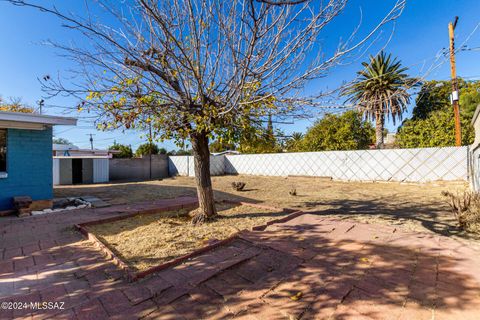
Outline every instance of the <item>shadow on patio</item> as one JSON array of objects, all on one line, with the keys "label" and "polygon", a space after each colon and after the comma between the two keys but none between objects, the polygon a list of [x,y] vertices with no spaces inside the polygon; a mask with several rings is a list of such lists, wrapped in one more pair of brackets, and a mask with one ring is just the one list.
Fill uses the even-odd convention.
[{"label": "shadow on patio", "polygon": [[[203,256],[193,260],[188,264],[195,270],[202,270],[206,278],[202,281],[194,277],[199,284],[170,304],[170,308],[162,308],[151,317],[169,315],[188,319],[209,318],[227,318],[246,315],[259,319],[320,319],[332,317],[336,319],[358,318],[365,316],[380,319],[392,318],[431,319],[432,315],[466,319],[475,315],[480,305],[478,276],[474,275],[480,261],[469,260],[477,253],[466,248],[461,255],[451,255],[450,248],[453,244],[445,241],[441,247],[437,238],[430,235],[400,234],[392,228],[323,220],[310,214],[296,219],[309,223],[279,225],[261,233],[246,233],[243,240],[237,240],[230,246],[239,248],[241,252],[256,250],[252,257],[219,272],[212,277],[207,277],[218,265]],[[174,267],[172,272],[180,272],[188,283],[189,267]],[[221,251],[227,248],[219,248],[216,255],[222,257]],[[199,273],[191,270],[192,275]]]},{"label": "shadow on patio", "polygon": [[[449,212],[445,202],[439,202],[431,203],[427,206],[423,206],[418,204],[413,204],[407,201],[397,201],[393,204],[389,203],[389,199],[378,197],[377,198],[362,200],[352,200],[348,199],[323,202],[305,203],[308,212],[321,215],[330,215],[338,217],[341,219],[354,219],[369,223],[373,223],[378,222],[374,219],[380,219],[385,221],[392,225],[403,225],[407,227],[409,223],[413,226],[417,224],[430,231],[445,236],[456,236],[466,239],[480,239],[480,235],[464,231],[460,229],[452,213]],[[328,209],[318,209],[323,205],[328,206]]]}]

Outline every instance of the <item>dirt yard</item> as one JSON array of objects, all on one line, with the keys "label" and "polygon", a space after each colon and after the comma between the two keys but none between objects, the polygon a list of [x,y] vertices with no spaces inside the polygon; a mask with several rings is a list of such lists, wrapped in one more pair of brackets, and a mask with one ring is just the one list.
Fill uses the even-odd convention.
[{"label": "dirt yard", "polygon": [[198,226],[193,226],[189,223],[188,210],[184,210],[173,212],[166,212],[150,215],[141,215],[114,222],[91,226],[87,228],[133,268],[139,270],[144,270],[190,253],[196,249],[203,247],[213,240],[223,240],[242,230],[250,230],[255,226],[262,225],[271,220],[285,217],[288,213],[281,210],[277,211],[256,208],[251,206],[226,204],[218,204],[217,208],[220,218]]},{"label": "dirt yard", "polygon": [[[443,182],[423,184],[339,182],[320,178],[296,177],[227,176],[213,177],[216,200],[241,200],[314,212],[320,214],[358,220],[370,223],[384,223],[398,226],[409,230],[434,232],[446,235],[466,236],[456,228],[456,223],[441,192],[447,190],[455,193],[468,188],[465,182]],[[113,204],[131,203],[163,198],[170,198],[186,195],[194,196],[196,192],[193,179],[185,176],[158,181],[69,186],[55,187],[55,196],[60,197],[89,195],[96,196]],[[246,182],[245,191],[234,191],[230,184],[235,181]],[[292,189],[296,189],[296,197],[289,194]]]}]

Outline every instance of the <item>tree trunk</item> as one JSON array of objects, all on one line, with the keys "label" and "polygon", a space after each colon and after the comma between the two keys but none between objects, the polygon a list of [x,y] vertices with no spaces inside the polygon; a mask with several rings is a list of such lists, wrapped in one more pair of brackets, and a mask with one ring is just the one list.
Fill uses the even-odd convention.
[{"label": "tree trunk", "polygon": [[192,220],[192,223],[197,224],[202,223],[206,220],[214,218],[217,214],[215,206],[210,171],[210,156],[207,133],[198,133],[192,134],[191,138],[194,160],[195,176],[199,206]]},{"label": "tree trunk", "polygon": [[382,114],[377,114],[375,119],[376,129],[376,148],[378,149],[382,149],[384,146],[384,139],[383,135],[384,127],[384,115]]}]

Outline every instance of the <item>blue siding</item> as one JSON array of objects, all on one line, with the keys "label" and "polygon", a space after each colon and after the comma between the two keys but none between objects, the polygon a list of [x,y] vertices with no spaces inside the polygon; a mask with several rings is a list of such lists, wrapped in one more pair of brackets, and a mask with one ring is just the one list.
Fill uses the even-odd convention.
[{"label": "blue siding", "polygon": [[53,198],[52,173],[52,128],[44,130],[28,130],[8,129],[7,134],[7,178],[0,178],[0,210],[12,209],[12,197],[25,195],[30,197],[34,200],[44,200]]}]

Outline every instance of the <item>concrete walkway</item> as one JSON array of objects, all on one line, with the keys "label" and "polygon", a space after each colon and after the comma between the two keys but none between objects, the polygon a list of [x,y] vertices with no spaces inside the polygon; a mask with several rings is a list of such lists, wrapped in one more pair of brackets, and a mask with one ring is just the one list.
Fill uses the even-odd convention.
[{"label": "concrete walkway", "polygon": [[[105,208],[21,219],[13,218],[0,220],[2,260],[0,264],[0,302],[63,302],[63,310],[0,310],[0,319],[20,318],[96,319],[330,319],[479,319],[480,305],[480,252],[451,239],[431,234],[406,233],[392,227],[334,220],[311,214],[305,214],[286,223],[274,225],[261,232],[244,232],[239,238],[228,244],[191,259],[186,263],[164,270],[146,279],[132,283],[126,282],[117,268],[71,227],[75,223],[128,213],[149,205],[145,204],[138,206]],[[150,204],[159,207],[173,205],[172,200]],[[193,198],[183,198],[174,202],[192,203]]]}]

